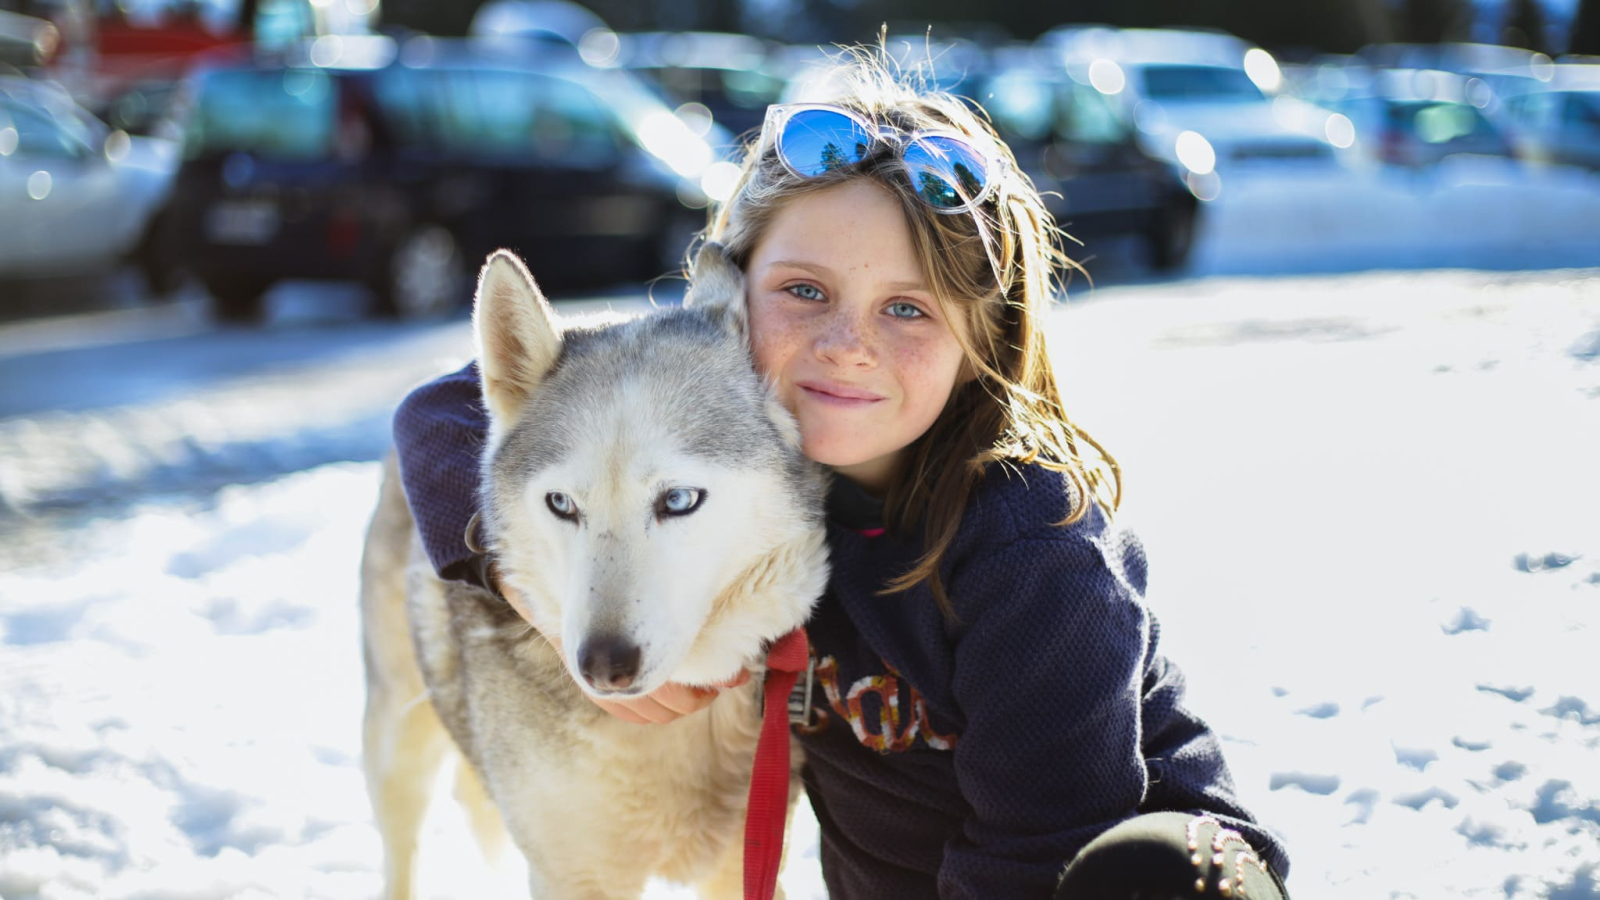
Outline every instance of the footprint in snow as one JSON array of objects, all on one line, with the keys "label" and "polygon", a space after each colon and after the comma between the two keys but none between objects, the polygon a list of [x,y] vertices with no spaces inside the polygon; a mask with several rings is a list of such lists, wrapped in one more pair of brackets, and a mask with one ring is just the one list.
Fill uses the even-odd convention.
[{"label": "footprint in snow", "polygon": [[1335,702],[1324,702],[1296,710],[1294,714],[1320,719],[1327,719],[1338,715],[1341,707]]},{"label": "footprint in snow", "polygon": [[1600,724],[1600,712],[1591,712],[1587,704],[1583,699],[1573,696],[1564,695],[1558,698],[1555,704],[1548,708],[1539,711],[1543,714],[1562,719],[1570,718],[1585,726]]},{"label": "footprint in snow", "polygon": [[1518,553],[1512,560],[1513,567],[1519,571],[1532,573],[1563,568],[1582,557],[1572,556],[1557,552],[1549,552],[1541,555],[1525,553]]},{"label": "footprint in snow", "polygon": [[1339,789],[1340,777],[1336,775],[1296,772],[1281,772],[1271,774],[1269,788],[1274,791],[1289,787],[1297,787],[1309,793],[1325,796],[1330,795]]},{"label": "footprint in snow", "polygon": [[1518,703],[1525,701],[1535,693],[1535,689],[1531,687],[1511,687],[1482,684],[1475,686],[1479,692],[1498,694]]},{"label": "footprint in snow", "polygon": [[1498,765],[1491,771],[1495,778],[1502,782],[1509,782],[1517,780],[1524,776],[1527,771],[1527,766],[1519,761],[1509,760]]},{"label": "footprint in snow", "polygon": [[1449,621],[1441,625],[1441,629],[1448,635],[1454,635],[1470,631],[1487,631],[1491,623],[1469,607],[1461,607]]},{"label": "footprint in snow", "polygon": [[1427,748],[1408,748],[1392,745],[1398,763],[1419,771],[1424,771],[1428,765],[1438,759],[1438,755],[1434,750]]},{"label": "footprint in snow", "polygon": [[1438,801],[1445,809],[1453,809],[1458,805],[1459,799],[1449,792],[1437,787],[1430,787],[1420,791],[1395,795],[1394,803],[1419,811],[1433,801]]},{"label": "footprint in snow", "polygon": [[1376,790],[1369,788],[1363,788],[1351,792],[1344,800],[1345,805],[1352,805],[1358,808],[1348,824],[1367,824],[1380,798],[1380,794]]},{"label": "footprint in snow", "polygon": [[1505,836],[1502,828],[1491,822],[1477,822],[1470,817],[1462,821],[1455,831],[1466,838],[1469,845],[1483,847],[1507,847]]}]

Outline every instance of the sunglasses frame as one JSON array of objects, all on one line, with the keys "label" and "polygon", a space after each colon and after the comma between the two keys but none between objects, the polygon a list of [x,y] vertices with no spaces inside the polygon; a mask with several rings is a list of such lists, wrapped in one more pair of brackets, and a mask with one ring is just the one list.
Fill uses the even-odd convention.
[{"label": "sunglasses frame", "polygon": [[917,193],[925,206],[940,214],[956,215],[974,211],[993,194],[1009,166],[1009,161],[993,147],[987,152],[970,137],[956,130],[933,130],[908,132],[893,126],[874,123],[847,109],[824,103],[769,104],[764,121],[760,143],[760,152],[764,153],[769,144],[785,169],[798,178],[809,179],[817,176],[806,174],[788,159],[783,149],[782,132],[797,114],[810,111],[827,112],[842,116],[856,125],[866,134],[894,149],[900,164],[914,184],[918,172],[904,156],[907,148],[926,138],[938,138],[950,141],[968,149],[983,163],[985,181],[981,190],[960,206],[946,207],[936,205]]}]

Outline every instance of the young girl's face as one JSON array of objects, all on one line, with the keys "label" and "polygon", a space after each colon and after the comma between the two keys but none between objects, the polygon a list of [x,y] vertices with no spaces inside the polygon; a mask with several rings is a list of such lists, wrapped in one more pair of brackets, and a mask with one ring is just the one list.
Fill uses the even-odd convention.
[{"label": "young girl's face", "polygon": [[805,454],[874,492],[885,490],[903,450],[934,423],[962,372],[963,352],[952,328],[965,328],[964,322],[946,320],[926,284],[899,201],[882,188],[862,178],[790,200],[776,214],[749,259],[746,275],[753,354],[756,368],[776,383],[780,401],[797,417]]}]

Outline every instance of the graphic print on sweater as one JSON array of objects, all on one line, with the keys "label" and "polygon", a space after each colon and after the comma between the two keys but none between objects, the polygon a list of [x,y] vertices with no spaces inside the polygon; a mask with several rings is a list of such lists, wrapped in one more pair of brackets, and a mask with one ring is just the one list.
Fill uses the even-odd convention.
[{"label": "graphic print on sweater", "polygon": [[[927,747],[937,750],[953,750],[960,736],[954,733],[941,733],[931,724],[925,699],[891,666],[884,662],[885,673],[862,677],[842,691],[838,662],[830,655],[815,661],[815,677],[819,681],[832,711],[848,722],[857,740],[864,746],[881,754],[900,753],[911,749],[919,740]],[[831,716],[827,709],[818,708],[813,699],[810,725],[797,725],[796,730],[803,734],[816,734],[829,727]]]}]

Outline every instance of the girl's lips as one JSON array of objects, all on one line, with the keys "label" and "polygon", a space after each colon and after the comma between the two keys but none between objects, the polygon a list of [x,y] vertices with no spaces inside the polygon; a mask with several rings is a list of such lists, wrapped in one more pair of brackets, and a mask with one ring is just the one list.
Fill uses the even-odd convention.
[{"label": "girl's lips", "polygon": [[796,384],[807,396],[825,403],[838,405],[857,406],[878,402],[884,399],[881,395],[859,388],[837,383],[817,381],[801,381]]}]

